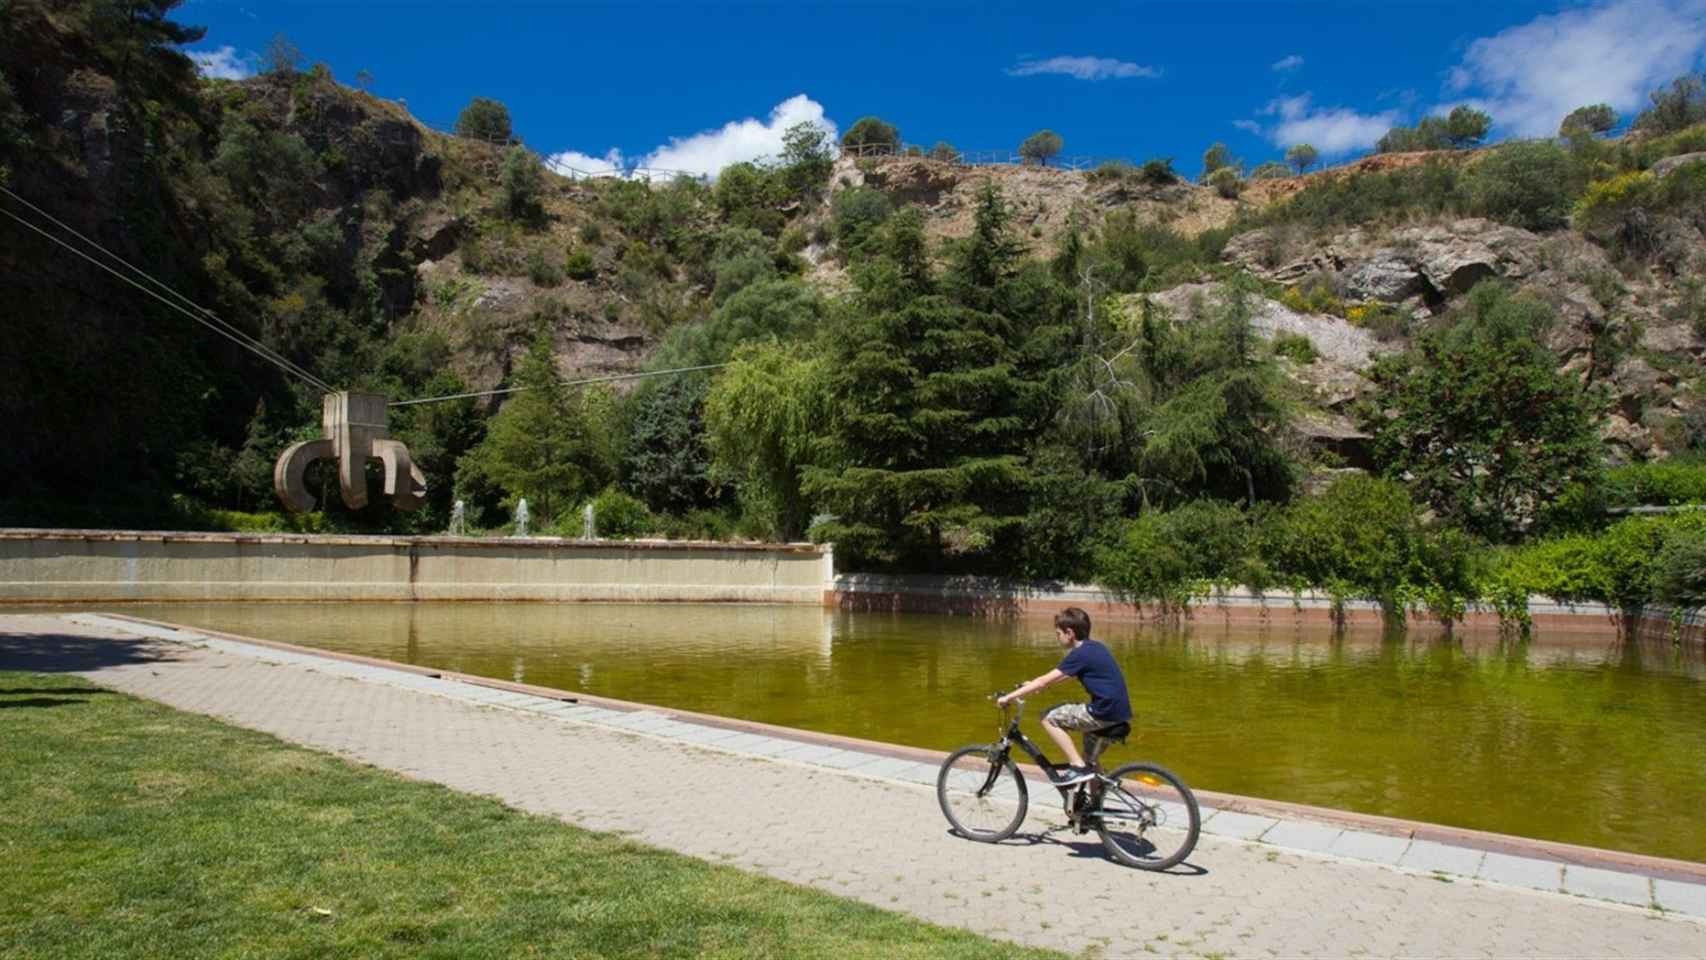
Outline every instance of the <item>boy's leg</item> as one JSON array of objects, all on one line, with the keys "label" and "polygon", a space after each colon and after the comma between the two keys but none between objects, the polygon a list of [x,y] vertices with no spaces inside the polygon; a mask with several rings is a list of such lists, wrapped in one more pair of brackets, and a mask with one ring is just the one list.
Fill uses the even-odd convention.
[{"label": "boy's leg", "polygon": [[1092,724],[1099,727],[1100,723],[1092,720],[1085,704],[1060,704],[1044,713],[1041,720],[1044,731],[1061,750],[1072,767],[1084,767],[1085,763],[1072,736],[1072,731],[1087,728]]}]

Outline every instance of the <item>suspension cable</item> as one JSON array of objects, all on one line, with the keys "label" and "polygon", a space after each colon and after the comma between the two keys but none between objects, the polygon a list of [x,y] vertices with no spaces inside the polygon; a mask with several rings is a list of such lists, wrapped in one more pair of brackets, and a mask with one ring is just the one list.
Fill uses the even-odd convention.
[{"label": "suspension cable", "polygon": [[[564,381],[562,386],[575,386],[685,373],[727,367],[730,363],[717,363],[664,370]],[[528,386],[515,387],[389,402],[388,406],[395,407],[508,394],[533,389]]]},{"label": "suspension cable", "polygon": [[4,186],[0,184],[0,191],[83,241],[174,298],[168,299],[41,228],[4,209],[0,211],[19,223],[172,308],[293,375],[326,393],[336,392],[332,386],[289,359],[185,296],[151,275]]}]

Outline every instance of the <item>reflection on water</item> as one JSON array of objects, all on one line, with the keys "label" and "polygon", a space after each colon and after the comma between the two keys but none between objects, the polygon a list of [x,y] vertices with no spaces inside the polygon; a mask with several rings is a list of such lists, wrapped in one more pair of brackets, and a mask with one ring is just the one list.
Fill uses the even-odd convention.
[{"label": "reflection on water", "polygon": [[[1598,640],[1523,644],[1476,632],[1458,637],[1194,627],[1181,631],[1120,624],[1097,630],[1126,670],[1138,715],[1132,744],[1109,751],[1110,762],[1141,756],[1162,761],[1198,787],[1695,860],[1706,860],[1706,822],[1698,807],[1706,770],[1706,675],[1699,652]],[[122,612],[341,651],[667,706],[890,742],[945,749],[993,735],[995,715],[986,695],[1047,670],[1060,656],[1047,619],[1005,622],[917,615],[849,614],[802,606],[525,604],[142,605]],[[1030,728],[1043,706],[1079,695],[1076,684],[1043,694],[1027,712]]]}]

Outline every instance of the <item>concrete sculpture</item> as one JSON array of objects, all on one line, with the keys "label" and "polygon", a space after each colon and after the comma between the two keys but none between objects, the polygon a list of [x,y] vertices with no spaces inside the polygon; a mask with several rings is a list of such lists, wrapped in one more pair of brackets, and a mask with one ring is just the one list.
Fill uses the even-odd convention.
[{"label": "concrete sculpture", "polygon": [[413,511],[425,502],[426,477],[412,462],[406,444],[388,437],[386,397],[376,394],[342,391],[323,396],[323,438],[296,443],[286,449],[275,462],[274,490],[287,508],[294,512],[308,512],[316,503],[306,486],[305,475],[309,464],[318,459],[337,459],[339,484],[344,504],[355,510],[367,505],[366,462],[373,457],[384,464],[384,493],[398,510]]}]

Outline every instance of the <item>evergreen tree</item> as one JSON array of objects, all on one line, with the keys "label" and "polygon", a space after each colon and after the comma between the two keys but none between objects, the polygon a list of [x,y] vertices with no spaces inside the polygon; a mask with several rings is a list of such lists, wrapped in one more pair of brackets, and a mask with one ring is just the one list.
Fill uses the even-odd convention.
[{"label": "evergreen tree", "polygon": [[525,498],[542,528],[609,483],[614,477],[613,404],[607,391],[568,388],[554,365],[550,332],[541,330],[516,369],[513,386],[521,389],[510,397],[490,423],[485,440],[459,463],[458,486],[475,490],[488,487],[500,492],[506,508]]}]

